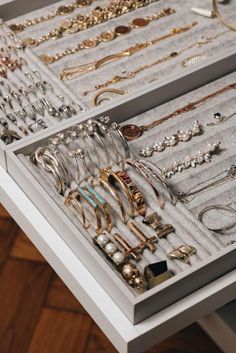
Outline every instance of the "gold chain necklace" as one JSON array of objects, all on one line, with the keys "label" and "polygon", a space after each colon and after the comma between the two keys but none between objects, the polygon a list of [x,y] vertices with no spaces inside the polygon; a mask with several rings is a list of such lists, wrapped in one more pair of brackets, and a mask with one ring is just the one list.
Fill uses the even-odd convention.
[{"label": "gold chain necklace", "polygon": [[108,42],[120,36],[128,34],[131,30],[146,27],[150,22],[155,21],[166,16],[173,14],[177,11],[171,8],[166,8],[162,10],[155,13],[151,16],[148,16],[144,18],[137,18],[133,19],[131,23],[127,25],[119,25],[113,30],[103,32],[99,35],[94,38],[85,39],[78,44],[74,47],[70,48],[66,48],[64,51],[57,53],[53,55],[44,54],[39,56],[43,63],[48,65],[65,57],[66,56],[73,54],[85,49],[94,48],[101,43]]},{"label": "gold chain necklace", "polygon": [[51,20],[58,16],[66,15],[73,12],[76,9],[82,7],[88,6],[94,1],[92,0],[77,0],[67,5],[62,5],[58,7],[56,11],[52,12],[47,15],[40,16],[33,19],[27,19],[22,23],[15,24],[11,24],[8,26],[13,32],[17,33],[22,32],[27,28],[43,22]]},{"label": "gold chain necklace", "polygon": [[91,11],[88,15],[79,15],[70,19],[64,21],[47,34],[42,36],[37,39],[31,37],[24,39],[25,46],[30,47],[36,47],[41,44],[51,39],[55,40],[61,38],[65,32],[71,34],[77,33],[77,32],[85,30],[94,26],[105,22],[111,19],[116,18],[122,15],[130,12],[134,10],[148,5],[159,0],[120,0],[120,1],[113,3],[103,7],[97,7]]},{"label": "gold chain necklace", "polygon": [[211,99],[228,91],[234,89],[236,89],[236,83],[233,83],[218,90],[214,92],[195,101],[191,102],[184,106],[165,116],[146,125],[139,126],[132,124],[125,125],[121,127],[121,130],[125,139],[128,141],[134,140],[140,137],[143,133],[143,132],[148,131],[157,126],[171,119],[183,114],[194,110],[205,103]]},{"label": "gold chain necklace", "polygon": [[125,80],[132,79],[137,75],[145,70],[157,65],[175,58],[180,55],[184,52],[194,47],[195,46],[200,47],[211,42],[217,38],[229,32],[230,31],[225,31],[220,33],[215,36],[210,37],[206,37],[206,39],[202,39],[198,41],[179,51],[175,51],[163,57],[156,60],[149,64],[144,65],[132,71],[126,72],[122,75],[115,75],[110,79],[105,82],[100,84],[96,84],[93,89],[83,92],[84,97],[85,96],[95,91],[109,86]]},{"label": "gold chain necklace", "polygon": [[67,69],[63,69],[61,72],[60,77],[63,80],[69,80],[79,76],[88,72],[94,71],[98,69],[102,66],[109,63],[120,59],[124,57],[130,56],[140,51],[158,43],[166,39],[179,34],[186,32],[191,29],[198,24],[195,20],[194,22],[190,24],[183,27],[175,28],[166,34],[156,38],[152,40],[137,44],[133,46],[115,54],[109,55],[101,59],[91,63]]}]

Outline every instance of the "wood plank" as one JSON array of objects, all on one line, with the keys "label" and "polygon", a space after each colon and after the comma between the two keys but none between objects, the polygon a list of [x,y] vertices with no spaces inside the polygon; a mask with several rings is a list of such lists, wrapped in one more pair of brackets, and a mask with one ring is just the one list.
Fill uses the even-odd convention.
[{"label": "wood plank", "polygon": [[83,314],[87,314],[87,313],[80,303],[78,301],[64,283],[59,277],[60,276],[55,275],[54,278],[53,282],[49,291],[46,303],[46,305],[55,308],[75,311],[80,313]]},{"label": "wood plank", "polygon": [[25,353],[29,344],[37,322],[51,279],[52,271],[48,265],[29,262],[20,261],[13,259],[8,259],[5,263],[0,272],[0,301],[1,309],[0,332],[0,353]]},{"label": "wood plank", "polygon": [[221,351],[215,344],[197,324],[193,324],[188,327],[165,340],[161,343],[148,350],[147,353],[200,353],[198,352],[205,353],[222,353]]},{"label": "wood plank", "polygon": [[2,206],[4,205],[0,204],[0,218],[9,218],[7,219],[11,218],[11,217],[4,207]]},{"label": "wood plank", "polygon": [[20,228],[18,232],[13,246],[10,253],[11,257],[33,261],[40,262],[46,262],[45,258],[40,253],[30,240],[24,233]]},{"label": "wood plank", "polygon": [[91,317],[77,313],[63,311],[59,311],[49,308],[45,308],[42,313],[29,348],[26,353],[83,353],[90,333],[92,322]]},{"label": "wood plank", "polygon": [[85,352],[86,353],[117,353],[117,351],[108,339],[103,333],[100,329],[96,324],[94,324],[92,329],[91,332],[89,343]]},{"label": "wood plank", "polygon": [[3,264],[10,251],[13,242],[17,233],[18,229],[18,227],[14,221],[9,219],[3,218],[5,219],[0,219],[0,266]]}]

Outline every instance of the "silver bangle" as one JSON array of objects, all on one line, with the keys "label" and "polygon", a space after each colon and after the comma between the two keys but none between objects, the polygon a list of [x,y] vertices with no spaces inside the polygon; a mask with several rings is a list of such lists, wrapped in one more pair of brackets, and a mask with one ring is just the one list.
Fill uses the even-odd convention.
[{"label": "silver bangle", "polygon": [[212,210],[219,210],[228,211],[228,212],[236,215],[236,211],[233,207],[226,205],[213,205],[206,207],[200,211],[198,216],[198,220],[202,223],[211,231],[218,233],[223,233],[228,231],[236,227],[236,220],[232,223],[227,226],[220,228],[212,228],[208,226],[204,222],[203,216],[208,212]]}]

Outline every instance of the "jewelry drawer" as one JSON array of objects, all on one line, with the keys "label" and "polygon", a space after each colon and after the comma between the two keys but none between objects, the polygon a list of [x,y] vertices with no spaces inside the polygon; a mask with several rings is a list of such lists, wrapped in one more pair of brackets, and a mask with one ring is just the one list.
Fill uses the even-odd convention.
[{"label": "jewelry drawer", "polygon": [[[0,150],[0,163],[4,168],[0,167],[0,200],[78,299],[121,353],[140,353],[191,323],[210,313],[235,298],[236,286],[235,260],[236,248],[235,244],[218,248],[218,240],[211,239],[210,256],[203,258],[191,268],[186,268],[172,278],[140,296],[134,295],[114,272],[109,262],[105,260],[85,235],[85,231],[72,222],[63,208],[45,188],[41,178],[32,172],[19,156],[29,155],[39,146],[45,145],[49,137],[71,128],[76,124],[108,115],[112,120],[122,124],[139,124],[154,117],[150,112],[157,117],[162,106],[174,106],[179,97],[199,87],[195,97],[201,97],[202,86],[236,71],[236,53],[235,46],[231,45],[193,66],[181,70],[173,71],[173,75],[167,75],[166,66],[161,77],[145,84],[136,81],[136,87],[122,97],[92,108],[87,99],[84,104],[80,91],[78,97],[85,110],[75,117],[48,128],[36,135],[27,137]],[[77,78],[70,84],[62,84],[57,77],[58,66],[47,69],[36,57],[37,51],[28,50],[34,61],[52,81],[57,83],[73,97],[80,82]],[[194,235],[194,241],[198,242],[204,232],[202,227],[195,224],[191,218],[194,230],[189,229]],[[140,143],[130,142],[130,148],[134,151],[147,146],[141,145],[149,142],[148,135]],[[1,7],[8,16],[10,8],[14,12],[16,2]],[[29,4],[22,2],[21,13],[17,13],[14,17],[30,11]],[[101,71],[101,75],[111,74],[115,64],[108,70]],[[232,151],[226,157],[233,160]],[[200,253],[204,250],[200,240]],[[159,8],[164,7],[160,0],[158,4]],[[145,195],[149,198],[151,193],[145,191]],[[190,123],[187,118],[179,121]],[[88,75],[87,83],[93,79]],[[206,96],[208,90],[205,86],[204,91]],[[211,132],[211,141],[215,135]],[[198,205],[193,211],[198,212]],[[205,24],[209,22],[199,19]],[[230,127],[226,132],[230,135]],[[149,136],[154,139],[155,134]]]},{"label": "jewelry drawer", "polygon": [[39,250],[91,316],[107,336],[120,353],[141,353],[153,345],[158,343],[185,327],[221,307],[235,298],[236,286],[236,269],[219,278],[191,294],[171,305],[165,309],[136,325],[133,325],[126,317],[112,299],[86,268],[80,260],[74,253],[21,189],[17,184],[1,166],[0,168],[0,198],[1,202]]},{"label": "jewelry drawer", "polygon": [[[146,193],[146,198],[151,210],[157,211],[167,221],[163,223],[171,223],[181,237],[179,241],[185,239],[185,243],[193,244],[200,256],[193,264],[192,268],[177,268],[168,263],[172,271],[177,274],[172,278],[140,295],[134,295],[124,284],[119,277],[114,276],[114,271],[109,262],[105,261],[93,245],[91,236],[83,230],[77,217],[63,204],[65,199],[55,193],[54,179],[47,180],[47,175],[32,164],[27,156],[31,156],[35,149],[46,144],[49,138],[59,133],[73,130],[73,124],[71,120],[63,126],[63,131],[60,127],[52,132],[45,132],[43,136],[34,139],[29,143],[23,142],[16,148],[7,151],[7,157],[8,173],[23,190],[62,238],[66,242],[88,269],[90,273],[96,275],[100,283],[132,323],[136,324],[162,310],[187,295],[230,271],[235,268],[235,260],[236,244],[229,245],[227,239],[211,234],[180,202],[176,208],[168,201],[167,211],[162,212],[161,207],[154,203],[151,190],[142,189],[142,183],[140,179],[136,180],[142,193]],[[179,108],[182,101],[189,103],[195,97],[207,97],[206,103],[196,109],[195,115],[204,120],[204,127],[207,131],[197,137],[193,137],[189,146],[196,151],[210,142],[217,142],[222,129],[227,136],[222,135],[222,152],[213,153],[211,165],[218,171],[221,166],[234,160],[234,150],[227,133],[233,134],[233,119],[224,125],[226,129],[218,128],[205,128],[205,120],[208,121],[207,112],[217,108],[225,109],[233,99],[235,93],[232,84],[235,78],[235,71],[230,74],[166,103],[150,109],[133,117],[134,109],[138,109],[141,100],[144,104],[162,100],[166,92],[161,85],[145,95],[137,94],[130,100],[117,107],[116,105],[107,111],[101,111],[94,116],[91,112],[84,115],[80,123],[89,119],[109,115],[113,121],[125,124],[149,121],[161,111],[163,115],[173,107]],[[183,186],[191,183],[195,175],[198,180],[200,174],[211,176],[211,170],[206,162],[203,166],[199,165],[194,174],[193,167],[182,173],[184,178],[181,182],[181,176],[176,175],[177,185]],[[140,140],[130,142],[130,149],[135,159],[140,148],[140,143],[151,142],[156,138],[156,133],[145,132]],[[162,259],[176,243],[176,234],[169,244],[163,242],[163,249],[157,246],[158,258]],[[178,116],[162,124],[165,130],[167,125],[169,132],[179,127]],[[183,109],[181,123],[187,127],[192,118],[192,107],[188,113]],[[164,154],[164,161],[158,157],[158,165],[166,165],[167,160],[173,160],[170,154]],[[182,144],[176,148],[178,155],[182,156],[186,154],[184,144]],[[123,234],[129,230],[120,223],[114,229]],[[202,205],[209,204],[208,193]],[[145,231],[148,236],[153,234],[146,227]],[[226,200],[230,189],[231,183],[225,193]],[[128,237],[132,245],[134,241],[129,233]],[[154,262],[154,258],[151,259],[147,257],[145,261]],[[156,164],[156,154],[152,159]],[[131,172],[131,177],[135,179],[135,175]],[[236,235],[232,232],[232,241]],[[159,127],[160,133],[165,134]],[[185,173],[189,179],[185,180]],[[120,114],[122,108],[123,114]]]},{"label": "jewelry drawer", "polygon": [[[116,40],[109,41],[96,48],[86,50],[66,58],[47,66],[39,59],[39,55],[55,53],[53,46],[56,42],[58,49],[63,50],[68,44],[67,37],[60,38],[56,41],[49,41],[38,47],[25,50],[25,55],[40,73],[57,88],[58,92],[71,101],[77,102],[82,110],[95,111],[92,105],[96,91],[92,94],[84,93],[97,85],[104,84],[104,80],[112,81],[112,75],[119,77],[122,73],[120,69],[120,61],[112,63],[108,66],[69,81],[59,81],[61,69],[76,65],[80,54],[83,62],[87,63],[90,58],[98,59],[102,55],[110,55],[117,51],[117,42],[119,48],[132,46],[142,39],[145,40],[156,37],[156,25],[160,34],[166,34],[167,28],[183,28],[189,25],[190,29],[183,33],[160,43],[160,46],[147,49],[147,63],[153,61],[156,56],[156,50],[164,55],[160,55],[161,63],[151,68],[130,80],[123,80],[115,82],[118,91],[123,91],[122,95],[109,92],[101,98],[102,106],[97,107],[97,111],[102,110],[108,110],[115,105],[122,107],[123,102],[128,102],[138,90],[144,94],[152,90],[157,86],[163,85],[163,90],[166,94],[164,98],[155,102],[150,101],[145,108],[144,101],[141,106],[135,107],[134,113],[144,111],[151,106],[173,98],[214,79],[231,72],[234,67],[235,59],[235,47],[232,32],[227,34],[228,40],[224,39],[225,28],[214,20],[209,20],[190,12],[190,7],[199,5],[197,0],[186,2],[182,5],[178,2],[169,1],[158,1],[143,8],[129,13],[122,17],[115,18],[111,21],[113,29],[119,27],[120,23],[126,25],[134,20],[136,12],[139,17],[152,16],[154,12],[160,11],[169,6],[176,12],[154,21],[147,26],[137,30],[133,29],[126,36],[118,35]],[[8,23],[21,23],[26,19],[35,18],[56,9],[65,3],[51,0],[33,2],[21,1],[19,7],[18,0],[4,2],[1,6],[1,17]],[[74,15],[70,13],[64,16],[58,16],[50,21],[50,25],[46,22],[28,28],[24,31],[17,34],[18,38],[23,39],[28,36],[39,37],[41,29],[54,27],[59,20],[66,19]],[[145,52],[140,52],[136,59],[136,55],[132,56],[133,60],[123,59],[124,70],[127,74],[136,71],[136,66],[141,67],[146,65]],[[108,22],[82,32],[82,39],[87,39],[86,32],[92,38],[98,34],[98,28],[102,31],[108,31],[112,28],[109,20]],[[5,151],[12,146],[17,146],[18,141],[14,141],[11,145],[6,145],[0,140],[0,162],[6,170]],[[50,119],[48,126],[49,131],[59,124],[65,123]],[[185,59],[189,59],[193,57],[197,62],[187,67],[182,66]],[[75,44],[78,33],[68,37],[70,45]],[[185,48],[194,43],[198,46],[194,49],[185,52]],[[74,119],[83,119],[83,112],[78,111],[78,115]],[[177,59],[169,51],[170,46],[177,55]],[[227,16],[231,16],[231,7],[227,7]],[[173,82],[173,86],[169,86],[166,91],[166,82]],[[32,135],[23,137],[25,141],[30,141]],[[191,24],[198,20],[198,25],[192,29]],[[202,32],[206,33],[206,39],[202,39]],[[104,0],[99,0],[99,4],[104,5]],[[86,7],[79,11],[88,12]],[[45,131],[35,133],[40,135]],[[5,25],[3,31],[7,31]],[[181,47],[184,51],[181,55]],[[15,128],[13,124],[9,127]],[[201,44],[197,44],[200,40]]]}]

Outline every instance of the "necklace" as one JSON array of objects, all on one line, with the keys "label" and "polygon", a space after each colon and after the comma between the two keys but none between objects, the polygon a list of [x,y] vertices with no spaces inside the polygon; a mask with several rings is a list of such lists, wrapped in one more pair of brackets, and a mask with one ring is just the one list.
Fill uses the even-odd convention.
[{"label": "necklace", "polygon": [[220,151],[220,142],[217,143],[209,144],[208,144],[206,148],[203,151],[199,150],[195,155],[191,156],[187,156],[182,160],[173,162],[171,166],[164,168],[161,170],[162,174],[165,178],[170,178],[177,173],[180,173],[190,168],[194,168],[198,165],[202,165],[203,163],[207,163],[211,162],[212,156],[214,154]]},{"label": "necklace", "polygon": [[174,51],[167,55],[152,62],[153,63],[143,65],[132,71],[126,72],[125,71],[123,75],[115,75],[110,79],[100,84],[96,84],[93,89],[89,90],[83,92],[84,97],[85,96],[99,89],[101,89],[120,82],[126,80],[131,79],[137,76],[137,75],[145,70],[157,65],[175,58],[182,54],[183,52],[187,51],[195,46],[198,47],[202,47],[202,46],[211,42],[221,36],[229,32],[230,31],[224,31],[212,37],[206,37],[206,39],[203,39],[203,38],[187,47],[179,51]]},{"label": "necklace", "polygon": [[148,5],[153,2],[158,0],[120,0],[115,3],[110,3],[109,5],[102,7],[97,7],[91,11],[88,15],[79,15],[75,17],[62,22],[62,23],[47,34],[42,36],[37,39],[31,37],[24,39],[25,46],[30,47],[36,47],[41,44],[51,39],[55,40],[61,38],[65,32],[71,34],[77,33],[77,32],[85,30],[94,26],[105,22],[111,19],[116,18],[122,15],[130,12],[134,10]]},{"label": "necklace", "polygon": [[50,55],[46,54],[40,55],[40,59],[46,64],[50,64],[63,58],[69,55],[74,54],[82,50],[93,48],[97,46],[101,43],[108,42],[117,38],[117,37],[125,35],[129,33],[134,29],[143,28],[147,26],[151,22],[170,15],[175,13],[175,10],[171,8],[166,8],[162,10],[155,13],[151,16],[148,16],[144,18],[134,18],[130,24],[126,25],[120,25],[112,30],[103,32],[94,38],[85,39],[78,44],[74,47],[70,48],[66,48],[64,51],[56,53],[55,55]]},{"label": "necklace", "polygon": [[83,74],[94,71],[98,69],[102,66],[109,63],[120,59],[124,57],[130,56],[138,52],[158,43],[166,39],[171,37],[188,31],[198,24],[196,21],[192,23],[183,27],[174,28],[166,34],[156,38],[150,41],[150,40],[145,42],[137,44],[120,52],[113,54],[109,55],[89,64],[81,65],[71,68],[67,69],[63,69],[59,77],[63,80],[69,80],[77,77]]},{"label": "necklace", "polygon": [[211,99],[228,91],[234,89],[236,89],[236,83],[235,83],[228,85],[214,92],[195,101],[191,102],[169,114],[157,120],[156,120],[149,124],[145,125],[139,126],[132,124],[125,125],[121,127],[121,130],[123,134],[125,139],[128,141],[134,140],[138,138],[146,131],[148,131],[157,126],[165,122],[182,114],[187,113],[196,109]]},{"label": "necklace", "polygon": [[235,180],[236,178],[236,165],[231,165],[229,168],[203,182],[199,183],[191,188],[186,192],[179,192],[177,195],[178,200],[185,204],[191,202],[194,198],[203,193],[207,191],[215,188],[229,181]]},{"label": "necklace", "polygon": [[67,5],[62,5],[58,7],[56,11],[52,12],[47,15],[40,16],[33,19],[27,19],[22,23],[14,24],[10,24],[8,27],[15,33],[23,32],[26,28],[31,27],[37,24],[47,21],[51,20],[58,16],[66,15],[73,12],[76,9],[82,7],[89,6],[94,1],[92,0],[77,0]]}]

